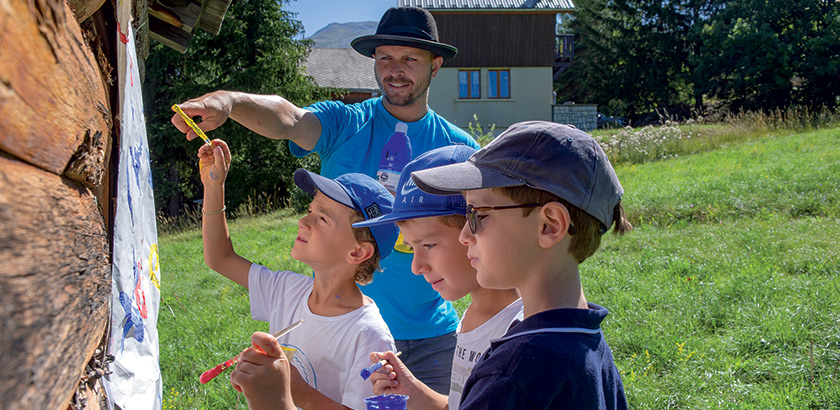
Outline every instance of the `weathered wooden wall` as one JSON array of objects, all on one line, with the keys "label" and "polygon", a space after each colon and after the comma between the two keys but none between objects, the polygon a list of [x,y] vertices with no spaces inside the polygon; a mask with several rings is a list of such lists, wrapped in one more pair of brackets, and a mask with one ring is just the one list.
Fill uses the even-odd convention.
[{"label": "weathered wooden wall", "polygon": [[85,366],[105,333],[111,288],[108,230],[106,224],[109,206],[107,164],[113,136],[109,98],[110,87],[103,83],[103,72],[109,58],[93,54],[70,7],[62,0],[3,0],[0,9],[0,296],[0,364],[0,409],[66,409],[75,393]]}]

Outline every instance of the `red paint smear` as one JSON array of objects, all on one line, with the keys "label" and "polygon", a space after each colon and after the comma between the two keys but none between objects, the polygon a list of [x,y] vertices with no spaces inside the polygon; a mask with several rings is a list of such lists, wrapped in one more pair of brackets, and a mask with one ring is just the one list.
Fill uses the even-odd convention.
[{"label": "red paint smear", "polygon": [[145,294],[141,288],[141,280],[143,279],[138,279],[136,288],[134,292],[135,298],[136,303],[141,316],[144,320],[148,318],[148,311],[145,299]]},{"label": "red paint smear", "polygon": [[128,39],[126,35],[122,32],[121,27],[119,22],[117,22],[118,30],[120,41],[124,44],[128,44]]},{"label": "red paint smear", "polygon": [[[130,83],[131,87],[133,87],[133,70],[130,69],[129,71]],[[131,54],[128,54],[127,59],[128,57],[129,67],[132,68],[133,68],[133,61],[131,58]]]}]

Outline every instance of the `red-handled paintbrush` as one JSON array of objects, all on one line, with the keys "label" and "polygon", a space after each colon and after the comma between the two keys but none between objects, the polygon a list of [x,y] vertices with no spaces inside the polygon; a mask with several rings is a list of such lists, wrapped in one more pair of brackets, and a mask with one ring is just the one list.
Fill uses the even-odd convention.
[{"label": "red-handled paintbrush", "polygon": [[[216,377],[226,369],[234,365],[239,361],[240,353],[228,360],[201,374],[199,381],[204,384]],[[303,323],[302,319],[297,322],[273,334],[272,337],[278,338],[286,334]]]}]

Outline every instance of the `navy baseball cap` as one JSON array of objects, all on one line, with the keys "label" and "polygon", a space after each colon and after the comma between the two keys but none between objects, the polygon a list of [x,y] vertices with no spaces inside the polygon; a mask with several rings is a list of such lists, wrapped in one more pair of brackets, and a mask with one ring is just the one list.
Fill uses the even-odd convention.
[{"label": "navy baseball cap", "polygon": [[411,219],[459,214],[464,216],[466,212],[466,202],[460,193],[442,196],[425,193],[417,187],[411,177],[411,172],[435,167],[463,162],[476,152],[475,148],[460,144],[440,148],[424,153],[406,165],[401,174],[397,187],[397,192],[392,213],[362,222],[355,223],[353,227],[365,227]]},{"label": "navy baseball cap", "polygon": [[467,162],[412,172],[412,178],[421,190],[438,195],[448,195],[476,189],[525,186],[553,193],[600,221],[602,234],[611,228],[614,208],[620,202],[623,190],[611,164],[599,144],[588,134],[573,127],[545,121],[528,121],[514,124],[485,147],[475,153]]},{"label": "navy baseball cap", "polygon": [[[358,173],[350,173],[341,175],[334,179],[330,179],[304,169],[297,169],[294,174],[294,183],[309,195],[315,196],[317,190],[333,200],[362,213],[366,221],[391,212],[393,205],[393,196],[376,180],[366,175]],[[391,223],[369,228],[376,242],[381,260],[389,255],[396,242],[399,231],[395,224]]]}]

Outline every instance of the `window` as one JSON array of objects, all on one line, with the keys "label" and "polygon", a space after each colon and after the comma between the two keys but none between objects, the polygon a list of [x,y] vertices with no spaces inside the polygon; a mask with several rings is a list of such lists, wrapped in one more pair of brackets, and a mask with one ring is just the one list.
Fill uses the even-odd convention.
[{"label": "window", "polygon": [[510,98],[510,82],[509,80],[510,74],[509,70],[488,70],[489,83],[488,92],[489,98]]},{"label": "window", "polygon": [[464,99],[476,99],[480,98],[480,71],[476,70],[459,70],[459,98]]}]

